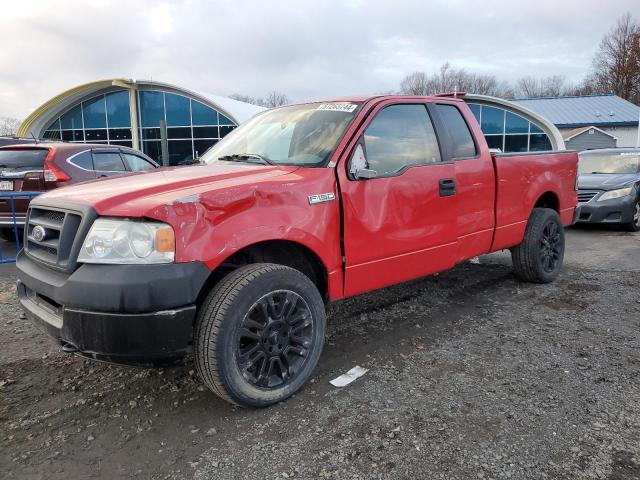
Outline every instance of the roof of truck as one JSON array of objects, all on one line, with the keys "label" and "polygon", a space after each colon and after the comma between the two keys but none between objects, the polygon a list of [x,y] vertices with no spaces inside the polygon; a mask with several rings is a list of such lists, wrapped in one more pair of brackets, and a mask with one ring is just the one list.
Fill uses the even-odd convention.
[{"label": "roof of truck", "polygon": [[445,99],[463,102],[463,93],[458,93],[459,97],[454,97],[452,92],[451,94],[443,94],[426,96],[414,95],[381,95],[359,96],[353,96],[313,99],[300,102],[296,102],[286,105],[282,105],[283,107],[298,104],[300,105],[314,103],[362,103],[374,100],[417,100],[440,100]]}]

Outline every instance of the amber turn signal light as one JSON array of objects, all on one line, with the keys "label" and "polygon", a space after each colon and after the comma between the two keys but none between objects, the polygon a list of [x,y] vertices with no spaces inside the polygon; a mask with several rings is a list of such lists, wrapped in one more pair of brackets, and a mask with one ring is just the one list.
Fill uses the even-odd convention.
[{"label": "amber turn signal light", "polygon": [[175,252],[175,235],[173,229],[170,227],[166,227],[156,230],[156,234],[155,243],[156,251],[164,253],[171,252]]}]

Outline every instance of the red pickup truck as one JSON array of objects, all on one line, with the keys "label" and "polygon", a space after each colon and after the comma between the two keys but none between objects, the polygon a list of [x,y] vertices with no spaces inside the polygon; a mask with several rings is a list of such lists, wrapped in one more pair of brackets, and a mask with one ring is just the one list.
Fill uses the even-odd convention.
[{"label": "red pickup truck", "polygon": [[17,258],[19,299],[29,318],[45,327],[67,351],[110,362],[149,365],[176,361],[193,351],[199,376],[212,391],[228,401],[245,406],[265,406],[283,400],[301,388],[318,363],[325,337],[325,303],[451,268],[466,259],[497,250],[511,249],[515,274],[526,281],[545,283],[554,280],[563,266],[564,225],[571,224],[575,216],[577,156],[574,152],[492,154],[472,113],[462,100],[445,96],[425,97],[377,96],[300,104],[271,109],[251,119],[207,152],[198,166],[164,169],[91,182],[46,193],[31,202],[26,221],[25,247]]}]

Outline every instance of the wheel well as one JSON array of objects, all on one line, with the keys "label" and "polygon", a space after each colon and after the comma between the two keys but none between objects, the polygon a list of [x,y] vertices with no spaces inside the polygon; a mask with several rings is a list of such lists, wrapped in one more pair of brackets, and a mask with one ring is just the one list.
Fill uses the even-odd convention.
[{"label": "wheel well", "polygon": [[541,195],[540,198],[535,202],[534,208],[550,208],[559,213],[559,200],[557,196],[554,192],[548,191]]},{"label": "wheel well", "polygon": [[327,299],[328,291],[328,285],[327,270],[318,256],[309,248],[299,243],[283,240],[273,240],[258,243],[248,246],[236,252],[226,259],[212,272],[201,291],[198,300],[198,305],[211,289],[218,282],[232,271],[242,266],[257,263],[272,263],[287,266],[295,269],[306,275],[315,284],[323,298]]}]

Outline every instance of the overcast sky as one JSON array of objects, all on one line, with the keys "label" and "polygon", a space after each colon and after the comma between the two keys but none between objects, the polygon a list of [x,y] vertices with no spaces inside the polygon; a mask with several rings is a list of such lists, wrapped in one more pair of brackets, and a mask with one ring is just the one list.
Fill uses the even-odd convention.
[{"label": "overcast sky", "polygon": [[0,116],[26,117],[30,111],[56,94],[78,84],[102,78],[119,77],[161,80],[191,89],[223,95],[237,93],[260,96],[271,90],[283,91],[295,100],[354,94],[368,94],[396,90],[405,74],[418,70],[432,72],[447,60],[455,67],[494,75],[510,81],[522,76],[565,75],[569,81],[578,81],[587,73],[600,40],[624,11],[640,14],[639,0],[540,0],[524,2],[503,1],[337,0],[294,1],[192,0],[163,1],[159,0],[3,0],[0,9]]}]

